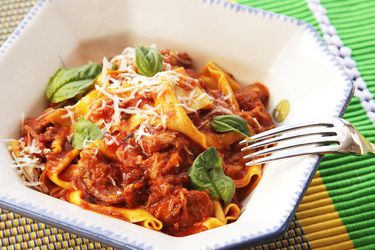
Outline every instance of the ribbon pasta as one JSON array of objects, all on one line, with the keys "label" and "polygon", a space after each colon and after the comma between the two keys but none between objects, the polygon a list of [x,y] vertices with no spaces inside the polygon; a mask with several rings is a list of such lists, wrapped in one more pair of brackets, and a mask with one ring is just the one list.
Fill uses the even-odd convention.
[{"label": "ribbon pasta", "polygon": [[215,217],[208,218],[207,220],[202,223],[202,225],[206,227],[208,229],[212,229],[217,227],[222,226],[238,219],[241,213],[240,209],[237,204],[231,203],[230,203],[223,208],[220,203],[216,199],[214,202],[215,213]]},{"label": "ribbon pasta", "polygon": [[[118,218],[154,230],[177,236],[182,236],[222,226],[237,220],[241,213],[241,201],[254,190],[262,176],[262,165],[247,167],[241,161],[233,163],[233,159],[242,159],[242,154],[236,143],[245,137],[234,129],[227,132],[216,130],[210,124],[214,117],[220,115],[240,116],[251,132],[255,130],[250,125],[263,126],[262,121],[272,125],[272,120],[268,113],[262,113],[267,109],[246,110],[252,105],[247,105],[246,92],[251,90],[243,88],[227,73],[211,61],[206,64],[201,73],[193,71],[186,55],[169,51],[163,52],[163,70],[152,76],[142,76],[135,61],[134,48],[126,48],[123,54],[116,56],[109,61],[103,59],[104,69],[95,78],[85,79],[90,85],[85,94],[58,104],[54,104],[38,117],[25,120],[22,126],[22,135],[20,139],[11,141],[9,146],[16,167],[26,184],[38,190],[86,209]],[[218,200],[209,190],[192,189],[188,171],[198,156],[209,147],[214,147],[222,161],[224,174],[232,178],[231,183],[235,194],[231,193],[229,199]],[[251,94],[257,105],[263,105],[261,100],[260,91]],[[76,125],[83,120],[88,126],[83,128]],[[77,148],[74,139],[83,144]],[[233,177],[228,169],[233,164]],[[71,79],[79,81],[70,75],[63,80]],[[73,69],[68,69],[69,74],[75,74]],[[263,118],[255,123],[257,115]],[[267,95],[263,100],[268,100],[268,92],[263,90]],[[78,78],[86,71],[80,71]]]},{"label": "ribbon pasta", "polygon": [[202,75],[210,78],[211,81],[208,81],[212,83],[212,78],[216,84],[218,89],[226,96],[228,97],[230,102],[233,106],[236,111],[240,110],[239,109],[239,105],[236,99],[234,94],[234,90],[238,90],[239,86],[232,77],[231,77],[211,61],[209,61],[204,67],[203,72],[202,70]]},{"label": "ribbon pasta", "polygon": [[67,195],[67,200],[73,204],[101,213],[121,218],[129,222],[139,224],[147,228],[159,231],[161,230],[163,225],[161,221],[157,219],[147,211],[143,209],[130,209],[122,208],[111,206],[106,206],[90,203],[84,200],[82,191],[73,191]]},{"label": "ribbon pasta", "polygon": [[186,135],[194,141],[201,145],[203,148],[207,148],[206,138],[194,125],[186,114],[185,110],[179,104],[179,102],[172,89],[172,86],[166,82],[164,91],[160,97],[155,98],[155,106],[160,105],[163,113],[168,115],[167,128],[176,131],[180,132]]}]

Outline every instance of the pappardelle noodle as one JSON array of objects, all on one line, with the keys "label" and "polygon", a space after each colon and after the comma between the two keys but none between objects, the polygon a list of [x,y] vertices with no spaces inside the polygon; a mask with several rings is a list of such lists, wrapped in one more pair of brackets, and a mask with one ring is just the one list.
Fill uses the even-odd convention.
[{"label": "pappardelle noodle", "polygon": [[10,149],[16,167],[26,185],[47,194],[93,211],[111,216],[174,236],[184,236],[220,226],[237,220],[240,215],[241,202],[256,186],[262,175],[262,166],[246,167],[238,142],[247,136],[267,130],[274,126],[271,117],[266,110],[269,97],[268,89],[260,82],[244,86],[239,85],[232,76],[210,61],[199,72],[193,69],[192,61],[188,55],[167,49],[159,50],[154,47],[128,47],[120,54],[108,60],[104,58],[102,64],[91,63],[80,67],[59,69],[49,80],[46,91],[50,106],[37,118],[28,118],[22,122],[21,138],[10,142]]}]

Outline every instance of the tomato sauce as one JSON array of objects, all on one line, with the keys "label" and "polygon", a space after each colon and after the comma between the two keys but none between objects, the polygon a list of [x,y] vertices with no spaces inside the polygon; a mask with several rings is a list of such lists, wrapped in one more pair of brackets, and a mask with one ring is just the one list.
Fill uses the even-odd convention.
[{"label": "tomato sauce", "polygon": [[[72,189],[82,191],[84,199],[88,202],[100,205],[127,208],[141,208],[146,210],[163,223],[163,232],[176,236],[183,236],[206,230],[201,223],[210,217],[215,217],[215,211],[213,201],[207,190],[196,190],[192,189],[187,171],[198,155],[204,151],[202,147],[183,134],[178,132],[162,128],[148,128],[148,136],[137,139],[133,131],[119,129],[110,134],[104,134],[103,144],[99,147],[84,147],[60,175],[61,180],[72,183]],[[46,166],[46,171],[50,173],[54,171],[56,165],[63,156],[73,148],[68,139],[72,134],[72,127],[63,123],[53,123],[43,119],[27,119],[22,133],[28,145],[34,139],[41,150],[38,155]],[[215,137],[219,144],[225,145],[217,150],[223,161],[224,172],[234,180],[243,179],[248,170],[238,143],[238,138],[231,143],[226,144],[211,129],[210,122],[214,116],[226,114],[224,110],[232,108],[221,92],[202,85],[203,89],[213,98],[214,105],[220,105],[222,111],[213,112],[207,107],[188,114],[190,119],[200,132]],[[268,89],[262,83],[256,83],[241,88],[235,91],[235,97],[240,109],[232,113],[243,117],[248,124],[250,132],[256,134],[274,127],[272,119],[267,110],[269,95]],[[191,69],[192,65],[191,59],[184,53],[178,53],[168,50],[161,50],[165,62],[170,64],[173,68],[184,67],[187,74],[195,79],[199,83],[200,75]],[[95,122],[102,120],[106,123],[111,123],[114,115],[113,100],[103,103],[98,103],[96,108],[89,114],[90,119]],[[43,192],[48,193],[60,198],[64,197],[64,191],[49,180],[44,172],[40,177],[43,187]],[[147,96],[137,97],[120,104],[120,108],[148,105],[153,104],[153,99]],[[61,148],[59,152],[52,152],[52,142],[59,140]],[[235,193],[232,203],[240,204],[239,195]],[[119,125],[126,128],[128,124],[125,121]],[[103,211],[115,217],[120,216]],[[121,117],[124,121],[129,116]]]}]

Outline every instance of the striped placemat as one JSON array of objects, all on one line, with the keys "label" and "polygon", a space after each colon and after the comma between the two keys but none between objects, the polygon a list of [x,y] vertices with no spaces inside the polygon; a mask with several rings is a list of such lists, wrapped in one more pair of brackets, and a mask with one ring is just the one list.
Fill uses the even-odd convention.
[{"label": "striped placemat", "polygon": [[[256,249],[279,249],[283,248],[302,249],[318,248],[333,249],[375,249],[375,157],[369,156],[356,157],[352,156],[326,156],[321,163],[319,169],[310,186],[290,226],[282,236],[251,248]],[[373,97],[375,89],[375,0],[237,0],[238,3],[260,8],[296,17],[310,23],[317,29],[328,44],[331,51],[335,54],[346,69],[356,86],[355,96],[348,107],[344,117],[351,122],[371,141],[375,141],[375,105]],[[0,248],[7,249],[112,249],[100,243],[91,241],[21,216],[6,210],[0,209]],[[0,0],[0,46],[35,2],[22,0]]]}]

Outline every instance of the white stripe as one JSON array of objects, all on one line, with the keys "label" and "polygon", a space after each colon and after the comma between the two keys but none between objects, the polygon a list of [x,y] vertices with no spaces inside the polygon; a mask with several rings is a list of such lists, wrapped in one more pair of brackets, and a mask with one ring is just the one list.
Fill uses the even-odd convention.
[{"label": "white stripe", "polygon": [[362,105],[368,116],[371,121],[375,124],[375,102],[371,93],[368,89],[366,84],[361,76],[359,71],[356,66],[356,62],[351,58],[352,50],[344,45],[337,32],[333,25],[331,23],[327,15],[327,11],[322,4],[320,0],[306,0],[308,5],[314,16],[318,22],[321,29],[323,33],[323,38],[326,42],[330,50],[336,57],[343,67],[348,74],[350,78],[353,82],[355,87],[355,91],[354,95],[360,99]]}]

